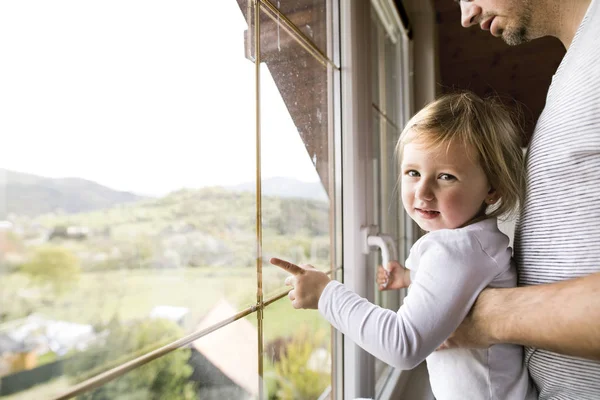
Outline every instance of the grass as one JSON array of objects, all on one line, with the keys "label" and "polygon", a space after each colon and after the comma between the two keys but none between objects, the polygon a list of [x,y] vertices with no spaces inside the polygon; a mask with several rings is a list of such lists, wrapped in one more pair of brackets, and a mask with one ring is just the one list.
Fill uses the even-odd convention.
[{"label": "grass", "polygon": [[55,361],[59,358],[58,357],[53,351],[49,351],[37,358],[38,365],[42,365],[50,363]]},{"label": "grass", "polygon": [[[151,309],[158,305],[180,306],[190,308],[194,322],[188,330],[194,330],[197,323],[206,312],[223,297],[239,311],[256,302],[256,271],[250,268],[189,268],[173,270],[135,270],[86,273],[82,274],[77,286],[52,305],[46,305],[35,312],[54,319],[91,324],[107,321],[117,314],[121,320],[141,319],[147,317]],[[316,310],[294,310],[287,296],[271,304],[264,310],[263,331],[265,344],[277,338],[289,337],[307,330],[312,333],[327,332],[329,325]],[[23,400],[53,398],[70,388],[70,383],[67,377],[60,377],[22,392],[0,398],[4,400]],[[266,270],[265,275],[265,290],[269,295],[284,292],[283,280],[286,275],[275,270]],[[25,281],[23,276],[16,274],[5,276],[6,284],[23,285]],[[246,317],[254,326],[258,325],[256,312]]]},{"label": "grass", "polygon": [[68,389],[70,385],[69,380],[65,377],[61,377],[35,386],[29,389],[7,396],[0,396],[0,399],[5,400],[23,400],[44,399],[48,399],[57,397]]},{"label": "grass", "polygon": [[[256,271],[251,268],[207,268],[155,269],[82,273],[79,281],[74,288],[51,304],[44,305],[34,311],[52,319],[95,325],[106,323],[116,316],[122,321],[146,318],[155,306],[164,305],[189,308],[192,323],[187,330],[193,330],[202,317],[221,299],[225,299],[237,310],[242,310],[256,303]],[[276,337],[292,335],[300,324],[312,326],[327,327],[328,323],[315,311],[293,310],[288,299],[284,298],[268,306],[265,311],[265,339],[269,341]],[[265,298],[284,291],[283,281],[286,273],[265,267],[264,282]],[[23,285],[23,276],[15,273],[3,278],[7,285]],[[254,313],[247,318],[256,326],[256,318]]]}]

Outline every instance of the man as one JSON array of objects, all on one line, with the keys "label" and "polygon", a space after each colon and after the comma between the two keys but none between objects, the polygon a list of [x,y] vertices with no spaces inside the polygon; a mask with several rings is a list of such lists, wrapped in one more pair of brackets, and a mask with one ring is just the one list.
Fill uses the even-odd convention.
[{"label": "man", "polygon": [[600,208],[598,204],[600,200],[600,0],[473,0],[460,2],[463,27],[478,25],[513,46],[543,36],[556,36],[568,50],[554,77],[547,96],[546,106],[538,121],[528,150],[527,163],[527,195],[515,234],[515,259],[519,268],[520,288],[484,290],[463,325],[442,347],[485,347],[495,343],[516,343],[526,346],[525,359],[531,376],[539,391],[540,399],[600,399]]}]

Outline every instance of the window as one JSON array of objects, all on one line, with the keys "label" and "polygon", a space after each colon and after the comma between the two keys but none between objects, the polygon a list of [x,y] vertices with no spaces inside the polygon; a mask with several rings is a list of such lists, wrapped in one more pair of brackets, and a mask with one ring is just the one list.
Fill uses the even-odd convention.
[{"label": "window", "polygon": [[[403,263],[408,254],[409,241],[404,234],[412,227],[410,221],[405,214],[401,201],[398,161],[395,150],[400,134],[410,115],[411,107],[411,90],[409,64],[409,51],[410,47],[407,36],[403,32],[396,10],[384,1],[372,1],[371,28],[372,92],[373,96],[372,111],[373,130],[372,143],[374,165],[373,167],[374,219],[381,233],[389,235],[394,239],[396,254],[391,256]],[[375,284],[374,290],[376,303],[383,307],[398,310],[406,291],[379,291]],[[393,372],[392,367],[377,359],[375,365],[376,392],[379,399]],[[371,260],[374,269],[383,262],[376,253],[375,260]]]},{"label": "window", "polygon": [[[333,85],[339,71],[334,50],[338,37],[335,27],[336,3],[326,0],[299,3],[261,0],[258,7],[247,1],[177,2],[110,1],[98,3],[59,1],[0,4],[0,125],[4,149],[0,173],[0,271],[3,275],[0,323],[0,399],[56,398],[67,392],[82,398],[161,398],[166,392],[184,398],[328,398],[334,389],[332,367],[336,364],[329,325],[315,312],[292,312],[283,283],[285,275],[267,262],[274,254],[337,273],[336,247],[340,244],[336,150],[336,100]],[[104,371],[114,371],[114,379],[98,378]]]}]

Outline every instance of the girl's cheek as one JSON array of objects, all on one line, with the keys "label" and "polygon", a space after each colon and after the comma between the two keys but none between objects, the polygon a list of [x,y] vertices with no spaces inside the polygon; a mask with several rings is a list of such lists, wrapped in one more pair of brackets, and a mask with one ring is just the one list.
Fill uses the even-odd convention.
[{"label": "girl's cheek", "polygon": [[445,207],[451,210],[459,211],[468,205],[470,201],[469,197],[462,196],[459,194],[454,193],[450,193],[445,197],[444,202]]}]

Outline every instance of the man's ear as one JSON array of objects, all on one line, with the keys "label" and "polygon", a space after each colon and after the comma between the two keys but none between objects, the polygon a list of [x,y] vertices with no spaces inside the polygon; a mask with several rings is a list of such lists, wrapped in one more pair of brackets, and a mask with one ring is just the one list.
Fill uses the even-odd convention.
[{"label": "man's ear", "polygon": [[485,203],[489,205],[495,204],[500,198],[500,196],[496,190],[497,189],[491,188],[490,189],[487,194],[485,199]]}]

